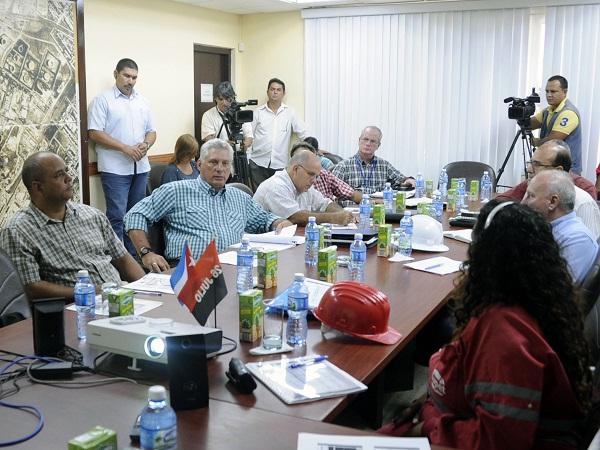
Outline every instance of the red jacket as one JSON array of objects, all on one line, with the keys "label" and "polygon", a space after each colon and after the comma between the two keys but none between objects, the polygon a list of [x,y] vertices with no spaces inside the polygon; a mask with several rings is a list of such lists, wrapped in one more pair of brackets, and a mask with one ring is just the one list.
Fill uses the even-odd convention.
[{"label": "red jacket", "polygon": [[[498,194],[496,198],[504,200],[512,200],[520,202],[525,195],[527,188],[527,181],[524,181],[503,193]],[[591,195],[594,200],[597,200],[597,190],[595,186],[592,182],[581,176],[577,175],[571,174],[574,184],[581,189],[587,192]]]},{"label": "red jacket", "polygon": [[446,346],[431,357],[429,368],[429,399],[422,410],[423,432],[432,443],[468,450],[473,449],[500,450],[539,449],[552,450],[576,448],[578,436],[574,428],[583,417],[565,371],[557,355],[548,344],[535,320],[519,307],[492,306],[479,317],[471,319],[457,340]]}]

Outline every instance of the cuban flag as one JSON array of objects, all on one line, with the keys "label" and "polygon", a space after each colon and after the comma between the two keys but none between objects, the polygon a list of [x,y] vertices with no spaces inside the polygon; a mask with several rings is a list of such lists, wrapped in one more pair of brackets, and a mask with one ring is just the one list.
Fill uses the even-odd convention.
[{"label": "cuban flag", "polygon": [[170,283],[180,303],[186,306],[200,324],[204,326],[208,318],[217,305],[228,293],[215,242],[213,239],[198,260],[194,262],[188,243],[184,244],[180,260],[170,278]]}]

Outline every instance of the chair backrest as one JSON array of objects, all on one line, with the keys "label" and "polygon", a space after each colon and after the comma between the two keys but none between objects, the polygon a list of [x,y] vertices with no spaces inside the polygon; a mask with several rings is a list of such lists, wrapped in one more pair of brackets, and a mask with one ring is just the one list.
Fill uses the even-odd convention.
[{"label": "chair backrest", "polygon": [[18,274],[10,258],[4,252],[0,251],[0,326],[1,326],[31,317],[31,312],[28,299],[26,295]]},{"label": "chair backrest", "polygon": [[343,160],[344,158],[336,154],[328,152],[324,152],[322,156],[323,156],[331,161],[332,161],[333,164],[336,164]]},{"label": "chair backrest", "polygon": [[459,178],[463,177],[466,178],[467,184],[467,190],[469,189],[470,181],[473,180],[480,180],[484,170],[487,170],[492,182],[492,191],[495,192],[496,186],[496,175],[494,169],[490,166],[488,164],[476,161],[456,161],[448,164],[444,167],[448,175],[448,179],[455,178]]},{"label": "chair backrest", "polygon": [[237,182],[233,182],[231,183],[227,183],[227,186],[230,187],[234,187],[241,190],[251,196],[253,196],[253,192],[251,188],[246,185],[242,183]]},{"label": "chair backrest", "polygon": [[168,164],[162,163],[157,163],[152,165],[148,179],[147,186],[147,195],[150,195],[154,189],[158,188],[161,184],[162,176]]},{"label": "chair backrest", "polygon": [[584,315],[587,315],[600,295],[600,248],[592,265],[581,282],[579,287],[581,288],[583,311]]}]

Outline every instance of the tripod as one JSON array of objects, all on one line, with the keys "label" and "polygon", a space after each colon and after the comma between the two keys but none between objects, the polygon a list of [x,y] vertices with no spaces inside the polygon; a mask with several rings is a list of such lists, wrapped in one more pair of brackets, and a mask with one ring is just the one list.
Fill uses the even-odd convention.
[{"label": "tripod", "polygon": [[529,127],[529,119],[526,120],[518,120],[517,122],[520,127],[515,136],[508,152],[498,172],[496,181],[497,185],[505,169],[507,163],[516,145],[517,140],[521,137],[522,143],[522,152],[524,172],[525,178],[527,178],[526,155],[526,149],[530,160],[532,156],[533,140],[533,136],[530,128]]},{"label": "tripod", "polygon": [[233,159],[233,166],[234,170],[230,180],[233,182],[238,182],[244,184],[252,189],[250,183],[250,178],[248,161],[245,147],[243,141],[243,135],[241,131],[241,125],[233,124],[234,130],[230,129],[229,123],[227,119],[223,116],[223,122],[216,136],[219,136],[224,126],[227,133],[229,141],[233,143],[234,156]]}]

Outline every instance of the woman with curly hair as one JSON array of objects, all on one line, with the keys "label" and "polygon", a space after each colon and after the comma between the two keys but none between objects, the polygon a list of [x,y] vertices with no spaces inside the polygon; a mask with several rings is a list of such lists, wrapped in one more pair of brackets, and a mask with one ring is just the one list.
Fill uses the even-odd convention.
[{"label": "woman with curly hair", "polygon": [[[431,357],[429,367],[428,398],[413,422],[412,434],[426,435],[432,443],[463,449],[575,449],[579,439],[578,428],[589,406],[591,388],[587,348],[582,331],[583,327],[570,274],[555,242],[549,224],[537,213],[520,204],[492,202],[484,207],[473,233],[473,239],[453,296],[457,300],[454,310],[457,327],[453,341]],[[393,434],[402,428],[397,423],[381,430]]]}]

